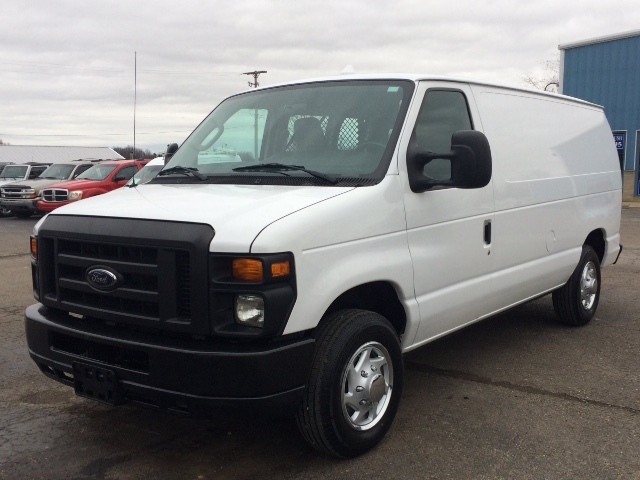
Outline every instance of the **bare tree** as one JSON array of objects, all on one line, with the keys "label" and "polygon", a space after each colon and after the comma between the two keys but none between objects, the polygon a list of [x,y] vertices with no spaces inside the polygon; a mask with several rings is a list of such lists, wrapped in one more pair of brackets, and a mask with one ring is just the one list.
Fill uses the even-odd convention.
[{"label": "bare tree", "polygon": [[0,140],[0,145],[10,145],[8,142],[4,142],[1,138]]},{"label": "bare tree", "polygon": [[129,145],[125,147],[112,147],[112,149],[122,156],[127,159],[153,158],[157,155],[154,154],[148,149],[143,150],[136,147],[134,152],[134,147]]},{"label": "bare tree", "polygon": [[560,60],[559,55],[554,59],[550,59],[539,62],[542,66],[542,71],[536,74],[529,74],[521,76],[522,79],[527,85],[537,89],[553,92],[558,92],[559,88],[559,74]]}]

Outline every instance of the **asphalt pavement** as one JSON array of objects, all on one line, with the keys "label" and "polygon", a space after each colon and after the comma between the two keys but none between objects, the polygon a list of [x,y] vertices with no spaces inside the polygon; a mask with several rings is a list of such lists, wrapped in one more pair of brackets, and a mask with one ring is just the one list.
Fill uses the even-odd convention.
[{"label": "asphalt pavement", "polygon": [[596,318],[585,328],[572,328],[556,324],[549,296],[516,308],[437,341],[406,355],[405,389],[396,422],[383,442],[369,453],[352,460],[336,460],[311,451],[300,438],[293,420],[286,415],[275,417],[249,411],[215,411],[207,418],[184,417],[130,406],[111,408],[75,396],[73,390],[42,376],[27,354],[23,322],[24,308],[32,302],[28,236],[37,219],[0,218],[0,479],[319,479],[332,478],[403,479],[640,479],[640,208],[623,209],[622,242],[625,248],[618,264],[603,270],[601,299]]}]

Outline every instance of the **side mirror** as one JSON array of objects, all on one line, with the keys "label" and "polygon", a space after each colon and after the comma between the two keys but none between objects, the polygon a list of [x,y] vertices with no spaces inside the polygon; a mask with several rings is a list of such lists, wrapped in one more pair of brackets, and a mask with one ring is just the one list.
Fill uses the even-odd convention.
[{"label": "side mirror", "polygon": [[[421,151],[415,146],[410,146],[407,155],[407,165],[410,187],[413,192],[420,193],[437,186],[454,187],[467,189],[484,187],[489,183],[492,173],[492,161],[490,147],[486,136],[481,132],[471,130],[457,131],[451,137],[451,151],[447,153],[437,153],[426,151]],[[450,162],[450,179],[434,179],[425,174],[424,169],[427,164],[436,159],[441,159]]]},{"label": "side mirror", "polygon": [[178,144],[176,143],[172,143],[167,145],[167,149],[164,157],[164,161],[165,165],[166,165],[178,149]]}]

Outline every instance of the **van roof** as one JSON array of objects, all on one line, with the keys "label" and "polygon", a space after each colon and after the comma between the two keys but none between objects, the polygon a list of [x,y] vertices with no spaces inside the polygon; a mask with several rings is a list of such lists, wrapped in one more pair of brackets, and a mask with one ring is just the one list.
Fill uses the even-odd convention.
[{"label": "van roof", "polygon": [[462,83],[491,87],[532,94],[542,95],[571,101],[595,107],[602,108],[602,106],[576,98],[555,93],[538,90],[522,86],[496,83],[475,79],[451,76],[410,73],[371,73],[369,74],[346,74],[340,75],[305,79],[294,81],[281,83],[260,87],[257,89],[247,89],[246,92],[261,90],[267,90],[271,88],[299,84],[321,82],[337,81],[358,80],[408,80],[413,82],[428,81],[436,81]]}]

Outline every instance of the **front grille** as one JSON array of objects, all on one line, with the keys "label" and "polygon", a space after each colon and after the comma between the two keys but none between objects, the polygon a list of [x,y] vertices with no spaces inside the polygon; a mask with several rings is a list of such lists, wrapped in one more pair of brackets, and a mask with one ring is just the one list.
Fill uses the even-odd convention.
[{"label": "front grille", "polygon": [[46,189],[42,191],[42,197],[43,201],[48,202],[63,202],[68,200],[68,190],[64,189]]},{"label": "front grille", "polygon": [[[148,328],[201,334],[209,332],[207,272],[208,244],[213,235],[211,228],[203,225],[185,224],[174,224],[172,229],[169,222],[138,221],[125,219],[92,219],[88,221],[82,217],[55,216],[47,219],[39,235],[38,275],[34,285],[39,285],[40,301],[45,305],[77,314],[89,321],[93,318],[138,328]],[[109,233],[99,235],[75,234],[66,230],[56,231],[47,230],[46,226],[54,223],[73,224],[74,229],[86,228]],[[117,279],[114,284],[106,287],[90,282],[88,271],[111,271]],[[169,240],[173,234],[179,239]],[[125,236],[115,235],[118,231]]]},{"label": "front grille", "polygon": [[[61,240],[58,244],[57,260],[58,266],[58,281],[61,301],[68,304],[137,316],[151,320],[159,320],[158,293],[158,279],[157,250],[150,248]],[[125,281],[116,291],[108,293],[92,290],[85,277],[87,269],[97,265],[108,265],[123,275]]]},{"label": "front grille", "polygon": [[23,189],[23,187],[3,187],[1,190],[2,198],[13,199],[19,199],[23,198],[23,195],[28,195],[28,189]]}]

